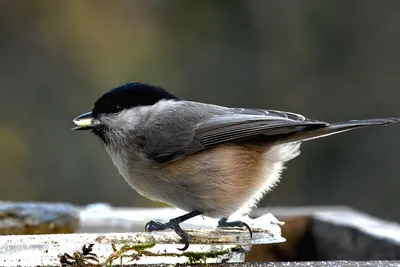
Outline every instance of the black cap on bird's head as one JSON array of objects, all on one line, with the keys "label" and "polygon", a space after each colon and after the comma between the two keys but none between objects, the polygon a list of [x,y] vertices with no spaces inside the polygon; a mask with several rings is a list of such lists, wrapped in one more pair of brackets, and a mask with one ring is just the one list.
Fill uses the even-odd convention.
[{"label": "black cap on bird's head", "polygon": [[178,98],[161,87],[136,82],[119,86],[107,92],[96,101],[91,112],[84,113],[73,120],[73,122],[78,126],[72,129],[75,130],[87,130],[94,129],[101,126],[101,123],[98,118],[102,114],[113,114],[121,112],[123,110],[141,106],[148,106],[153,105],[162,100],[179,100]]},{"label": "black cap on bird's head", "polygon": [[149,85],[141,83],[129,83],[115,88],[106,93],[97,100],[92,111],[96,115],[102,113],[109,114],[117,113],[125,109],[140,106],[148,106],[153,105],[162,100],[168,100],[175,99],[175,100],[179,99],[161,87]]}]

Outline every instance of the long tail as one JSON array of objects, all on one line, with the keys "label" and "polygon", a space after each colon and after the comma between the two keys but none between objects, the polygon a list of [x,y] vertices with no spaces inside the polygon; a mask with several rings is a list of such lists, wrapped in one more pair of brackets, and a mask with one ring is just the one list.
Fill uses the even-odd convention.
[{"label": "long tail", "polygon": [[320,126],[316,127],[312,125],[308,126],[304,126],[303,128],[287,134],[285,136],[281,136],[277,139],[279,143],[301,142],[319,138],[324,137],[343,132],[365,127],[372,126],[384,126],[400,122],[400,118],[381,118],[377,119],[355,120],[334,123],[332,124],[328,124],[325,126]]}]

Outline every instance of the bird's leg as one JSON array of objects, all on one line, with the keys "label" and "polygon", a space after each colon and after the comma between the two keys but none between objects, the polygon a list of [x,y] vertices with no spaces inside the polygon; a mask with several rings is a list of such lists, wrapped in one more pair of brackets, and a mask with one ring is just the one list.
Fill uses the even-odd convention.
[{"label": "bird's leg", "polygon": [[169,220],[171,221],[164,223],[153,221],[153,220],[148,222],[145,226],[145,231],[149,232],[156,231],[160,231],[168,229],[173,229],[177,235],[178,234],[181,237],[185,244],[183,248],[178,250],[185,251],[189,246],[189,238],[186,232],[181,228],[179,224],[185,221],[194,217],[202,214],[203,213],[198,211],[195,211],[188,213],[178,217]]},{"label": "bird's leg", "polygon": [[250,234],[250,238],[252,238],[252,231],[248,224],[244,222],[240,221],[235,221],[229,222],[228,223],[227,218],[221,218],[218,222],[218,227],[246,227]]}]

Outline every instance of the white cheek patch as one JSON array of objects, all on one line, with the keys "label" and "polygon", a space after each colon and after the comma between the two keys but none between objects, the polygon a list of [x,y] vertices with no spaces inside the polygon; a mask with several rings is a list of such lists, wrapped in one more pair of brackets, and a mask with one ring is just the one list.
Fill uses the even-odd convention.
[{"label": "white cheek patch", "polygon": [[106,115],[102,117],[102,123],[103,123],[112,129],[131,130],[137,128],[153,119],[158,117],[163,114],[165,110],[169,109],[173,109],[175,106],[180,104],[179,102],[171,100],[162,100],[155,104],[150,106],[140,106],[129,109],[122,110],[121,112],[114,114]]}]

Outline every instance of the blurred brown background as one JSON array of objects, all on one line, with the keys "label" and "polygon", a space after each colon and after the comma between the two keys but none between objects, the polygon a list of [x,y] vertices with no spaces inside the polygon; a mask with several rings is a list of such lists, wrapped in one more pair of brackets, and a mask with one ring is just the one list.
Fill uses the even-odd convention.
[{"label": "blurred brown background", "polygon": [[[187,99],[240,107],[268,108],[298,112],[316,119],[331,121],[386,116],[400,116],[400,1],[318,1],[217,0],[189,1],[180,0],[94,1],[82,0],[58,1],[0,0],[0,200],[66,201],[78,204],[102,202],[126,206],[158,206],[131,190],[117,172],[99,141],[88,133],[70,131],[73,117],[89,110],[98,96],[116,86],[133,80],[160,85]],[[349,205],[381,217],[400,221],[399,203],[400,199],[400,124],[391,127],[365,129],[303,144],[303,155],[289,163],[280,186],[263,200],[262,206],[303,205]]]}]

